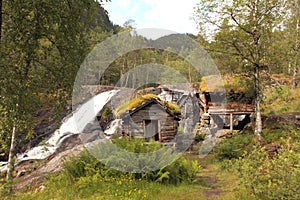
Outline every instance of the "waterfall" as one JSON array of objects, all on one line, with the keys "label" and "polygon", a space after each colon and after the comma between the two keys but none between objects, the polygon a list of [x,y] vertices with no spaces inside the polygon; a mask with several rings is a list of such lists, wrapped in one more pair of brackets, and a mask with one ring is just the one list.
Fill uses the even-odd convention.
[{"label": "waterfall", "polygon": [[122,119],[116,119],[112,121],[108,127],[104,132],[106,135],[111,135],[121,133],[122,129],[121,131],[122,127],[122,121],[123,123]]},{"label": "waterfall", "polygon": [[44,142],[43,142],[38,146],[32,148],[20,155],[17,155],[17,160],[19,161],[37,159],[44,159],[56,152],[56,149],[60,147],[62,141],[74,134],[80,134],[84,129],[86,125],[94,120],[96,116],[103,108],[108,102],[119,90],[113,90],[105,92],[101,93],[93,97],[74,111],[69,115],[63,119],[62,124],[58,130],[56,130],[50,138]]}]

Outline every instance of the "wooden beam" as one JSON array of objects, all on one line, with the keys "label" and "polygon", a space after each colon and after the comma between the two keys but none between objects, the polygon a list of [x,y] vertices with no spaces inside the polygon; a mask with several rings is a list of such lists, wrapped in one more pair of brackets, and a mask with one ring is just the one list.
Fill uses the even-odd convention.
[{"label": "wooden beam", "polygon": [[234,114],[230,113],[230,131],[232,134],[233,130],[233,115]]}]

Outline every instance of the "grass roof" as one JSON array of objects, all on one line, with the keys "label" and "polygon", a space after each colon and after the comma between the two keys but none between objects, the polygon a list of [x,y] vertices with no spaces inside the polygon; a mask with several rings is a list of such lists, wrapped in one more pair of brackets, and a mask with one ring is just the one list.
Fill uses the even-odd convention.
[{"label": "grass roof", "polygon": [[165,101],[160,99],[157,95],[153,94],[146,94],[133,99],[119,106],[114,112],[115,116],[119,117],[127,111],[133,111],[143,105],[153,100],[154,100],[157,102],[165,109],[171,114],[175,116],[179,116],[181,115],[181,111],[180,107],[176,104]]}]

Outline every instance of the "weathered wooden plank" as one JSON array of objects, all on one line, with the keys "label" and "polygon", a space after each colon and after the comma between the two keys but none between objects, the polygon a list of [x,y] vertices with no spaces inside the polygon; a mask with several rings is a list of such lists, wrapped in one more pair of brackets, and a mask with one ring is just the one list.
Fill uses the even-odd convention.
[{"label": "weathered wooden plank", "polygon": [[174,129],[176,127],[172,124],[168,125],[167,127],[167,125],[161,126],[162,131],[163,130],[168,129]]},{"label": "weathered wooden plank", "polygon": [[157,120],[157,130],[160,134],[160,135],[158,139],[161,141],[169,141],[173,140],[177,132],[177,130],[178,122],[167,112],[161,106],[156,104],[157,103],[153,103],[143,108],[139,110],[138,110],[131,115],[129,121],[125,123],[129,126],[130,135],[134,137],[140,137],[145,138],[145,120]]},{"label": "weathered wooden plank", "polygon": [[162,135],[162,137],[173,137],[177,134],[173,133],[167,133],[169,134],[165,133],[160,135]]}]

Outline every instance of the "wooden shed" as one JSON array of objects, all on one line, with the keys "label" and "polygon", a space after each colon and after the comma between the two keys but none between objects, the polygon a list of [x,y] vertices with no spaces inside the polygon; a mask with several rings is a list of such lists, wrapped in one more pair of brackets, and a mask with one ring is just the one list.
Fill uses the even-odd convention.
[{"label": "wooden shed", "polygon": [[120,115],[123,120],[123,134],[130,136],[132,138],[144,138],[147,142],[151,137],[156,141],[165,142],[169,142],[174,139],[177,132],[179,122],[181,113],[179,107],[175,109],[176,105],[163,101],[158,98],[151,98],[147,99],[132,110],[126,110],[125,114]]}]

